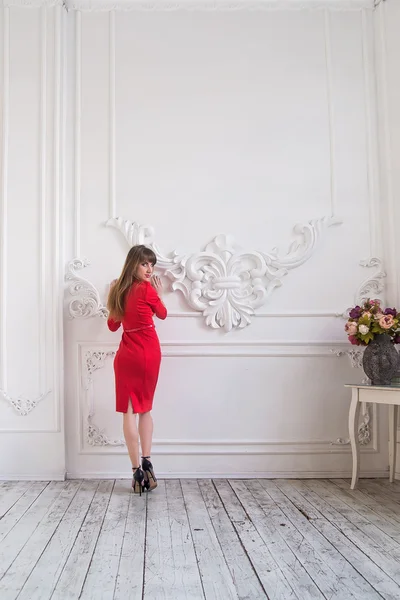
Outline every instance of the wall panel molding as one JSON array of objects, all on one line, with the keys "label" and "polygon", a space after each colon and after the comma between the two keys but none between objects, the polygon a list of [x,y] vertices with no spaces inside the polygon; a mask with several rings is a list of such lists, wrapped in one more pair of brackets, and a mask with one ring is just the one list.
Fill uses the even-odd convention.
[{"label": "wall panel molding", "polygon": [[8,223],[7,216],[8,188],[8,157],[9,115],[10,45],[10,25],[9,8],[3,8],[3,27],[2,38],[3,42],[2,89],[1,140],[1,167],[0,188],[1,192],[0,203],[0,305],[0,384],[3,388],[7,388],[7,342],[6,335],[7,307],[6,302],[8,277],[7,279],[8,265],[7,240]]},{"label": "wall panel molding", "polygon": [[202,10],[209,11],[232,11],[247,10],[251,11],[262,10],[306,10],[315,9],[346,10],[344,11],[365,9],[374,10],[374,0],[150,0],[66,0],[67,10],[92,11],[108,11],[112,10],[121,11],[141,10],[146,11]]},{"label": "wall panel molding", "polygon": [[[32,300],[33,313],[38,315],[38,335],[35,353],[38,357],[38,389],[27,394],[10,391],[7,379],[7,342],[5,334],[5,325],[7,314],[6,300],[10,301],[7,283],[7,269],[12,268],[12,257],[7,255],[7,238],[6,233],[10,225],[7,221],[8,157],[8,97],[10,85],[9,66],[10,56],[9,7],[3,9],[4,22],[3,85],[2,142],[1,235],[0,301],[0,398],[13,408],[18,417],[29,417],[37,406],[50,396],[54,418],[50,423],[42,422],[39,427],[35,423],[35,417],[28,419],[19,429],[15,419],[10,421],[10,427],[3,426],[0,431],[25,434],[40,433],[59,433],[61,429],[61,411],[60,406],[63,396],[61,369],[63,357],[62,347],[63,333],[62,314],[63,300],[61,272],[62,234],[60,225],[61,213],[61,176],[62,82],[62,7],[54,3],[44,2],[37,6],[39,17],[36,21],[40,43],[38,51],[38,64],[39,80],[38,93],[39,117],[37,134],[34,139],[38,153],[38,186],[34,192],[37,198],[38,226],[34,242],[38,250],[38,268],[37,272],[38,290],[37,297]],[[24,367],[37,369],[35,361],[25,360]]]},{"label": "wall panel molding", "polygon": [[333,97],[332,64],[332,50],[330,30],[330,19],[329,12],[326,8],[324,11],[324,28],[325,50],[326,72],[327,96],[328,121],[329,133],[329,148],[330,170],[330,189],[331,211],[331,217],[335,216],[337,212],[336,181],[335,140],[335,127]]},{"label": "wall panel molding", "polygon": [[82,17],[79,11],[75,15],[75,122],[74,145],[74,253],[76,257],[80,257],[81,231],[81,130],[82,108],[82,84],[81,80],[82,76]]},{"label": "wall panel molding", "polygon": [[109,218],[117,217],[116,177],[116,22],[116,18],[114,10],[109,16],[109,162]]},{"label": "wall panel molding", "polygon": [[[348,454],[348,441],[339,438],[334,441],[290,441],[243,439],[234,440],[218,439],[213,440],[197,439],[155,439],[153,454],[178,455],[204,455],[209,454],[234,455],[252,454],[256,455],[283,454]],[[126,453],[124,438],[113,438],[97,425],[95,418],[95,401],[92,388],[94,374],[105,366],[106,361],[115,357],[117,346],[110,344],[102,344],[96,347],[91,343],[81,343],[77,345],[80,353],[80,378],[83,395],[79,403],[82,425],[80,454],[98,454],[98,451],[85,449],[85,443],[97,449],[103,449],[102,454]],[[201,356],[244,356],[248,357],[261,356],[276,356],[275,352],[264,349],[262,353],[249,352],[238,354],[233,351],[215,354],[215,346],[224,346],[228,344],[213,344],[214,350],[198,349],[191,353],[181,353],[176,348],[180,346],[187,346],[187,342],[169,342],[176,347],[172,351],[163,349],[168,344],[162,344],[164,357]],[[318,351],[308,352],[306,344],[299,344],[302,349],[301,353],[297,350],[282,350],[277,356],[328,357],[338,357],[346,353],[339,351],[333,352],[332,349],[322,348]],[[362,420],[359,429],[359,437],[362,447],[371,443],[371,431],[369,423],[371,418],[370,406],[364,406]],[[372,446],[362,450],[367,453],[374,453],[378,452],[376,442]],[[104,452],[104,448],[125,448],[120,452],[110,451]],[[267,346],[270,342],[258,342]]]}]

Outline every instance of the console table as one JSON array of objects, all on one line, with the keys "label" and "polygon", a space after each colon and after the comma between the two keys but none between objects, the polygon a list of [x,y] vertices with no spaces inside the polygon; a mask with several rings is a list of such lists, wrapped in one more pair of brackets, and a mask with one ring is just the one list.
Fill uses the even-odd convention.
[{"label": "console table", "polygon": [[398,407],[400,404],[400,386],[383,386],[361,385],[346,385],[345,387],[352,388],[352,396],[349,415],[349,434],[352,452],[352,474],[351,489],[355,489],[359,476],[359,466],[360,458],[358,438],[358,434],[359,412],[361,403],[371,403],[388,405],[389,409],[389,457],[390,471],[389,478],[390,482],[394,481],[396,461],[397,425],[398,411]]}]

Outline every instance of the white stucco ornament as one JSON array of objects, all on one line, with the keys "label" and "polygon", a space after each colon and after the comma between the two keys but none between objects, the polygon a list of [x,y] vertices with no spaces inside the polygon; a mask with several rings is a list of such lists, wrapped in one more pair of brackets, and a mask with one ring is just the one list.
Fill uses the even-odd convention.
[{"label": "white stucco ornament", "polygon": [[154,243],[154,232],[152,228],[119,218],[113,218],[107,221],[106,225],[118,229],[123,235],[130,247],[137,244],[144,244],[152,248],[157,257],[157,269],[172,281],[172,289],[181,291],[190,307],[204,316],[206,324],[213,328],[222,328],[228,331],[248,325],[255,310],[263,305],[274,289],[282,285],[283,279],[291,269],[297,268],[308,260],[314,252],[325,229],[342,221],[333,217],[324,217],[294,228],[295,238],[285,255],[280,254],[276,248],[269,252],[240,249],[230,235],[222,234],[218,235],[201,251],[196,253],[180,255],[175,251],[165,256]]}]

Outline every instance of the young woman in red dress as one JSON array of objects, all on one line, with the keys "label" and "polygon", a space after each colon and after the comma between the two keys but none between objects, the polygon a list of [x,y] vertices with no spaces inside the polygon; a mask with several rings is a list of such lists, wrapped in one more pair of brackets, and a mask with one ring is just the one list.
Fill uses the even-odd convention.
[{"label": "young woman in red dress", "polygon": [[[158,485],[150,459],[153,429],[153,422],[151,412],[154,394],[158,378],[161,359],[160,345],[153,321],[154,314],[161,319],[166,319],[167,311],[161,299],[162,285],[159,277],[153,275],[153,270],[156,263],[156,256],[152,250],[143,245],[138,245],[131,248],[128,254],[120,277],[111,284],[107,305],[110,314],[107,323],[110,331],[117,331],[122,324],[123,330],[122,339],[114,360],[114,365],[116,392],[116,411],[123,413],[123,432],[132,464],[133,474],[132,486],[135,493],[142,493],[143,489],[150,491]],[[142,451],[142,460],[140,465],[139,458],[139,439]],[[136,419],[139,414],[138,425]]]}]

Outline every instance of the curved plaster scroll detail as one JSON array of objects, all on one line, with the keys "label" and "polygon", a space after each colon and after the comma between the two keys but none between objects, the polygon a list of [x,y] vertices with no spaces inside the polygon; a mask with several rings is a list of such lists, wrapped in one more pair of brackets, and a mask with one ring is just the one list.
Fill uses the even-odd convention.
[{"label": "curved plaster scroll detail", "polygon": [[[357,289],[354,296],[354,305],[362,305],[365,300],[372,298],[377,298],[383,300],[382,296],[385,288],[385,279],[387,275],[382,266],[382,259],[375,257],[359,261],[360,266],[368,268],[374,268],[375,272],[369,277],[364,280]],[[348,319],[351,308],[347,308],[343,313],[338,315],[340,317],[347,320]]]},{"label": "curved plaster scroll detail", "polygon": [[[124,446],[125,442],[122,438],[118,439],[112,439],[106,434],[105,430],[101,430],[94,420],[94,402],[93,397],[91,394],[88,404],[88,414],[86,420],[86,439],[88,444],[92,446]],[[98,370],[104,367],[106,359],[114,357],[116,353],[115,351],[107,351],[87,350],[84,356],[84,371],[82,379],[82,385],[85,391],[88,393],[93,382],[93,374]]]},{"label": "curved plaster scroll detail", "polygon": [[68,309],[70,318],[82,318],[86,319],[91,317],[98,316],[104,318],[108,318],[108,309],[102,304],[99,293],[93,284],[87,280],[77,275],[76,271],[80,270],[86,267],[91,263],[85,259],[76,258],[68,263],[65,279],[71,282],[68,288],[70,294],[78,297],[70,301]]},{"label": "curved plaster scroll detail", "polygon": [[28,398],[21,395],[16,398],[14,398],[5,391],[0,388],[0,393],[3,397],[16,411],[20,416],[25,416],[29,415],[36,406],[50,394],[50,390],[40,395],[33,399]]},{"label": "curved plaster scroll detail", "polygon": [[367,260],[360,261],[360,265],[367,268],[373,268],[377,270],[369,277],[363,281],[356,293],[355,298],[356,304],[361,304],[369,298],[380,298],[380,297],[384,290],[384,280],[387,274],[383,269],[381,259],[374,257]]},{"label": "curved plaster scroll detail", "polygon": [[294,231],[296,238],[290,246],[286,254],[281,255],[276,247],[269,254],[261,251],[244,251],[237,246],[230,235],[220,234],[199,253],[180,255],[175,251],[165,256],[154,243],[154,232],[152,228],[119,218],[108,219],[106,225],[117,229],[122,233],[129,246],[144,242],[156,253],[158,270],[162,271],[172,282],[172,289],[181,291],[190,307],[202,313],[205,318],[206,325],[216,329],[221,327],[227,331],[249,325],[256,309],[262,306],[275,288],[281,286],[283,278],[289,271],[302,265],[312,256],[324,231],[331,226],[342,222],[336,217],[326,217],[295,226]]}]

